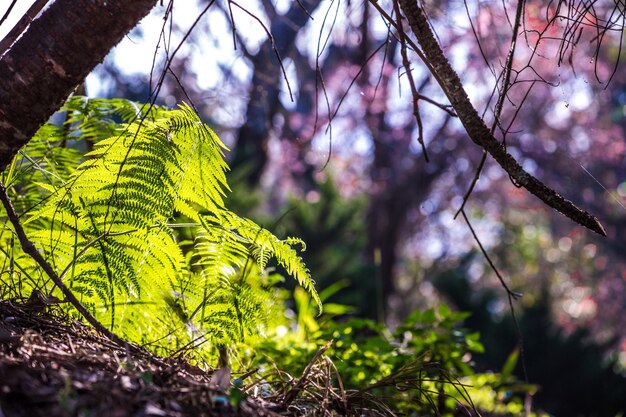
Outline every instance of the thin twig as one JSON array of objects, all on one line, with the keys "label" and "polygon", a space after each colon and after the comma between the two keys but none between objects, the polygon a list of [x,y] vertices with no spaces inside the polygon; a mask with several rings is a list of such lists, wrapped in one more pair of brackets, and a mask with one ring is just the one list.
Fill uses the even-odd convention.
[{"label": "thin twig", "polygon": [[[323,17],[321,28],[318,35],[317,44],[315,66],[316,75],[315,90],[315,98],[319,97],[319,93],[320,85],[326,105],[326,110],[328,117],[328,126],[325,133],[329,135],[328,153],[326,161],[322,168],[324,169],[330,160],[332,153],[332,143],[333,139],[332,120],[334,116],[331,113],[331,107],[323,73],[320,64],[320,58],[328,45],[332,31],[336,22],[339,2],[336,3],[337,7],[334,18],[331,22],[331,25],[327,36],[323,40],[323,31],[326,25],[333,4],[332,1]],[[317,129],[319,118],[319,99],[316,99],[315,104],[315,116],[313,128],[314,133]]]},{"label": "thin twig", "polygon": [[233,0],[229,0],[229,8],[232,3],[234,5],[248,15],[253,19],[257,21],[266,34],[274,52],[279,64],[283,78],[285,81],[291,102],[294,102],[294,98],[290,83],[283,63],[282,58],[278,50],[275,42],[274,37],[270,31],[265,25],[259,17],[249,11],[244,7],[239,4]]},{"label": "thin twig", "polygon": [[513,301],[523,296],[522,294],[512,291],[505,282],[504,279],[491,259],[479,238],[464,210],[460,210],[464,219],[483,255],[487,261],[491,269],[493,270],[507,294],[511,315],[514,323],[520,351],[520,356],[523,374],[526,382],[528,383],[528,377],[525,360],[525,356],[523,338],[517,317],[515,311]]},{"label": "thin twig", "polygon": [[397,0],[393,0],[394,13],[396,14],[398,35],[401,48],[401,55],[407,78],[411,91],[413,99],[413,114],[417,124],[418,130],[418,142],[421,146],[425,161],[428,163],[429,159],[423,136],[423,125],[419,108],[420,95],[416,88],[407,52],[407,44],[405,40],[407,36],[404,31],[401,19],[402,18]]},{"label": "thin twig", "polygon": [[492,261],[489,256],[477,235],[475,231],[464,210],[462,210],[461,213],[473,236],[479,247],[481,251],[491,268],[495,273],[501,284],[506,291],[508,295],[512,296],[514,299],[521,298],[522,294],[514,292],[509,288],[504,279]]},{"label": "thin twig", "polygon": [[495,130],[495,127],[500,124],[500,121],[505,99],[511,86],[511,77],[514,57],[516,49],[519,30],[521,23],[522,12],[525,5],[525,0],[519,0],[517,5],[515,21],[513,29],[511,44],[507,57],[504,70],[504,74],[502,82],[502,89],[495,107],[495,117],[494,124],[492,127],[492,134]]},{"label": "thin twig", "polygon": [[[513,23],[511,44],[504,68],[504,72],[499,76],[502,80],[502,88],[495,106],[494,117],[494,121],[491,130],[492,136],[495,131],[496,127],[501,124],[501,117],[505,99],[512,85],[511,80],[513,61],[517,44],[517,39],[519,35],[519,29],[521,25],[522,12],[525,5],[525,0],[519,0],[516,11],[515,23]],[[461,207],[454,216],[456,218],[463,209],[476,185],[486,161],[487,152],[483,151],[482,157],[473,179],[468,190],[465,195],[462,202]],[[522,108],[520,105],[517,111]],[[531,86],[527,93],[530,92]]]},{"label": "thin twig", "polygon": [[0,20],[0,26],[3,24],[8,17],[16,3],[17,3],[17,0],[12,0],[11,3]]},{"label": "thin twig", "polygon": [[13,28],[0,42],[0,57],[6,52],[25,30],[32,21],[39,13],[48,2],[50,0],[36,0]]}]

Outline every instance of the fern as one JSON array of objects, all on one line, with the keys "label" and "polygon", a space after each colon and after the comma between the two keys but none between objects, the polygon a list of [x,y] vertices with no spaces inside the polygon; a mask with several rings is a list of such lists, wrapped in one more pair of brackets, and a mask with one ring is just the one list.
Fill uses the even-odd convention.
[{"label": "fern", "polygon": [[[225,177],[224,145],[210,128],[203,123],[189,106],[183,105],[175,111],[156,107],[146,108],[124,100],[94,100],[73,96],[63,109],[67,114],[64,127],[45,125],[3,176],[15,198],[21,201],[22,219],[29,235],[68,285],[93,312],[113,330],[134,340],[150,343],[162,337],[161,345],[184,346],[198,337],[221,344],[238,341],[261,331],[272,303],[271,288],[262,284],[268,263],[272,257],[322,306],[310,275],[295,248],[304,243],[294,238],[281,240],[250,220],[237,216],[224,207],[224,198],[229,190]],[[10,227],[5,223],[0,238],[1,258],[20,262],[20,270],[34,282],[29,287],[44,287],[48,285],[32,261],[14,253]],[[192,223],[195,243],[183,253],[184,242],[178,242],[177,228]]]},{"label": "fern", "polygon": [[231,236],[244,244],[249,252],[255,259],[261,270],[265,269],[269,260],[273,257],[297,282],[309,292],[321,310],[321,301],[314,287],[314,283],[308,270],[294,248],[294,246],[301,246],[304,251],[306,247],[302,240],[292,237],[284,240],[280,240],[267,230],[260,227],[250,220],[238,217],[232,212],[225,211],[221,213],[221,217],[214,220],[214,226],[227,227]]}]

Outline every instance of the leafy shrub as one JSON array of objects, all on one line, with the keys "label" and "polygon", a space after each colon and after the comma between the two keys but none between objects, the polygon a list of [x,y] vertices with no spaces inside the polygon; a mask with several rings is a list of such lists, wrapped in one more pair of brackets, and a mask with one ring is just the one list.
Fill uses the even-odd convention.
[{"label": "leafy shrub", "polygon": [[[480,411],[500,415],[519,415],[523,410],[523,401],[526,395],[536,392],[536,387],[522,384],[511,375],[517,360],[517,352],[512,353],[501,373],[476,373],[473,369],[472,354],[484,352],[477,333],[469,333],[458,325],[467,317],[467,313],[454,312],[444,305],[435,310],[415,311],[393,331],[370,320],[354,318],[344,320],[333,318],[331,314],[325,314],[318,325],[313,316],[314,312],[306,301],[308,297],[302,290],[296,290],[297,306],[303,307],[293,319],[293,330],[279,338],[265,339],[256,347],[257,364],[266,375],[264,379],[284,385],[306,372],[310,365],[311,358],[318,358],[322,350],[324,359],[332,364],[334,371],[330,384],[334,386],[338,394],[343,391],[346,398],[363,402],[363,407],[371,406],[382,407],[377,402],[382,401],[389,409],[402,415],[463,415]],[[332,294],[320,291],[322,300]],[[318,397],[323,394],[312,392],[311,396]],[[336,311],[341,312],[340,306],[335,306]],[[333,345],[327,347],[329,340]]]},{"label": "leafy shrub", "polygon": [[[224,207],[224,197],[229,190],[225,175],[227,168],[223,155],[224,145],[187,105],[175,110],[139,105],[123,100],[103,100],[72,97],[62,110],[67,116],[62,126],[45,125],[3,174],[3,180],[17,208],[27,234],[64,282],[102,323],[121,336],[167,353],[203,346],[205,356],[222,358],[229,345],[262,332],[272,319],[274,305],[281,302],[274,295],[275,278],[266,274],[267,263],[272,257],[321,305],[308,271],[296,250],[305,244],[297,238],[280,239],[248,219],[241,218]],[[0,235],[0,260],[5,264],[2,277],[4,297],[28,296],[33,289],[48,295],[61,296],[37,264],[15,244],[14,232],[6,216]],[[181,239],[183,229],[190,233],[191,240]]]}]

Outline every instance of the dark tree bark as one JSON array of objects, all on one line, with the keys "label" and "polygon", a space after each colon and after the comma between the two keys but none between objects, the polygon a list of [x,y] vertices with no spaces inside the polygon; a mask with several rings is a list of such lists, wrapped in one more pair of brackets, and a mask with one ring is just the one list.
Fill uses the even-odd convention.
[{"label": "dark tree bark", "polygon": [[[374,157],[370,172],[372,184],[371,196],[367,219],[368,245],[368,254],[373,261],[377,263],[377,278],[380,282],[381,296],[386,303],[383,307],[384,318],[388,317],[390,297],[398,294],[395,280],[397,263],[401,256],[399,246],[406,238],[409,211],[427,199],[435,182],[442,174],[449,163],[445,152],[435,152],[428,164],[418,160],[410,150],[411,141],[414,140],[412,124],[399,128],[392,128],[385,120],[385,114],[368,112],[366,116],[366,122],[372,134],[374,145]],[[387,92],[383,90],[378,100],[385,100]]]},{"label": "dark tree bark", "polygon": [[252,186],[258,184],[267,162],[267,142],[269,137],[272,120],[279,109],[279,84],[283,76],[277,55],[284,59],[290,52],[294,46],[295,40],[299,31],[310,19],[310,15],[321,2],[313,0],[302,0],[293,4],[290,9],[282,16],[278,16],[274,19],[270,29],[274,42],[270,40],[265,41],[253,59],[253,76],[251,84],[250,96],[246,113],[246,121],[239,131],[236,145],[233,150],[233,159],[230,166],[235,169],[241,166],[247,169],[246,182]]},{"label": "dark tree bark", "polygon": [[157,0],[57,0],[37,19],[33,21],[25,33],[0,59],[0,169],[4,169],[20,149],[62,104],[69,94],[106,55],[156,4]]}]

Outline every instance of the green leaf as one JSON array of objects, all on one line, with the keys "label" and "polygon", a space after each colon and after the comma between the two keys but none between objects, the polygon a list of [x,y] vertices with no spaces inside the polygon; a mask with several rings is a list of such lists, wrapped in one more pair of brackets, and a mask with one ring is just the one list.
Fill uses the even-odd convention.
[{"label": "green leaf", "polygon": [[517,364],[519,356],[519,348],[515,348],[509,355],[506,360],[499,377],[498,385],[502,385],[506,383],[512,374]]},{"label": "green leaf", "polygon": [[471,333],[466,335],[466,341],[468,350],[472,352],[479,353],[484,353],[485,349],[483,345],[479,340],[480,340],[480,334],[477,332],[473,333]]},{"label": "green leaf", "polygon": [[436,322],[437,320],[434,310],[431,308],[423,312],[421,319],[422,324],[426,325],[430,325]]},{"label": "green leaf", "polygon": [[439,316],[442,320],[445,319],[449,318],[451,314],[451,311],[447,304],[441,304],[439,308],[438,313]]}]

